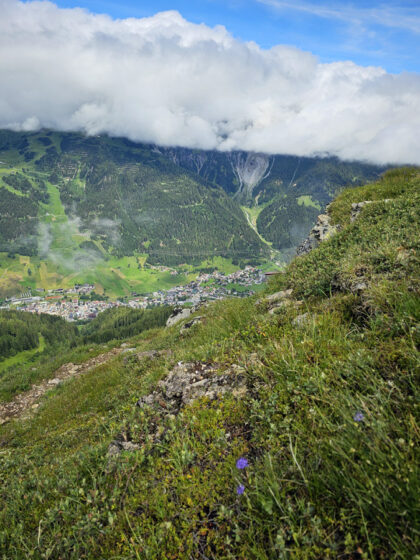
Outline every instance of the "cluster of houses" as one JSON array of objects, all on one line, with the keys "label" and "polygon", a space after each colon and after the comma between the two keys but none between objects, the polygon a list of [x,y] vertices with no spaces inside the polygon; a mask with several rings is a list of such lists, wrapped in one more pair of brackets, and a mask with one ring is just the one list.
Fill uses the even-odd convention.
[{"label": "cluster of houses", "polygon": [[[11,298],[6,301],[6,307],[36,313],[43,313],[60,316],[69,321],[90,320],[94,318],[101,312],[110,308],[124,305],[132,308],[143,309],[159,305],[175,305],[192,304],[231,297],[244,297],[254,293],[253,287],[264,282],[265,276],[259,268],[247,267],[227,276],[217,271],[212,273],[202,274],[186,285],[174,287],[170,289],[158,291],[146,296],[138,296],[126,301],[89,301],[81,299],[77,296],[91,294],[96,287],[91,284],[76,285],[71,289],[67,290],[61,289],[50,290],[43,296],[33,296],[29,293],[23,294],[18,298]],[[63,296],[74,296],[64,298]]]},{"label": "cluster of houses", "polygon": [[18,296],[6,298],[4,307],[7,307],[11,305],[15,306],[33,304],[44,300],[45,297],[57,297],[67,295],[88,295],[94,291],[95,287],[93,284],[76,284],[73,288],[67,289],[60,288],[47,290],[40,288],[35,288],[35,292],[43,295],[38,295],[34,296],[30,291],[25,292]]},{"label": "cluster of houses", "polygon": [[178,305],[186,303],[196,304],[201,302],[222,299],[229,297],[244,297],[253,294],[252,287],[265,282],[265,276],[260,269],[252,267],[248,267],[228,275],[225,275],[217,271],[212,273],[204,274],[199,275],[195,280],[183,286],[179,286],[166,290],[156,292],[142,299],[141,306],[146,307],[158,305]]},{"label": "cluster of houses", "polygon": [[[87,283],[83,284],[75,284],[73,288],[67,289],[63,289],[61,288],[48,290],[48,295],[61,295],[59,294],[68,295],[87,295],[94,291],[95,285]],[[41,290],[36,290],[39,291]]]},{"label": "cluster of houses", "polygon": [[86,301],[75,299],[70,300],[58,299],[53,300],[41,300],[29,302],[15,307],[15,309],[34,313],[42,313],[59,316],[69,321],[78,321],[94,319],[99,313],[109,308],[115,307],[123,304],[118,301]]}]

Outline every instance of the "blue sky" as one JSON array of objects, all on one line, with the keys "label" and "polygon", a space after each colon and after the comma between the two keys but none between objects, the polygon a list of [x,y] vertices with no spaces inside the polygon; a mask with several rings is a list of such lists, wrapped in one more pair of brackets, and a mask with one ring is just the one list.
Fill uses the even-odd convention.
[{"label": "blue sky", "polygon": [[254,41],[266,49],[277,44],[292,45],[315,54],[324,62],[351,60],[358,64],[380,66],[392,73],[407,71],[420,72],[420,0],[413,0],[376,2],[361,0],[351,2],[300,0],[203,0],[194,3],[189,0],[123,0],[118,2],[109,0],[57,0],[56,4],[61,7],[83,7],[95,13],[106,13],[115,18],[151,16],[160,11],[177,10],[188,20],[195,23],[205,23],[210,26],[222,24],[237,38]]}]

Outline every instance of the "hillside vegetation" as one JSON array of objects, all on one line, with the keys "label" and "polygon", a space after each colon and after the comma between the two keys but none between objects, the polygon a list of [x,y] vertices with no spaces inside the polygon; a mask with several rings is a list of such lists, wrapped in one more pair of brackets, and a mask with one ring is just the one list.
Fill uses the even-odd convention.
[{"label": "hillside vegetation", "polygon": [[71,344],[77,336],[77,328],[58,317],[44,314],[40,315],[10,311],[0,310],[0,363],[5,358],[13,356],[23,351],[38,348],[41,336],[47,344],[52,346],[65,341],[67,344]]},{"label": "hillside vegetation", "polygon": [[[0,228],[7,242],[0,249],[31,256],[36,254],[36,239],[38,234],[38,255],[55,259],[59,262],[67,260],[82,267],[84,260],[94,264],[106,255],[127,256],[145,253],[152,264],[181,264],[187,262],[199,262],[208,256],[265,257],[269,252],[249,226],[239,207],[216,185],[205,184],[199,177],[182,169],[148,146],[133,143],[123,139],[113,139],[106,137],[85,137],[79,134],[45,132],[29,134],[0,131],[0,152],[2,160],[0,183],[8,200],[9,211],[0,209]],[[36,233],[33,222],[30,230],[21,232],[17,225],[30,222],[38,214],[44,227]]]},{"label": "hillside vegetation", "polygon": [[[1,467],[0,557],[5,560],[26,558],[45,559],[279,559],[415,559],[419,549],[419,418],[417,386],[419,369],[419,255],[420,175],[418,169],[390,170],[378,183],[344,191],[330,206],[331,217],[342,229],[308,255],[297,258],[268,287],[264,297],[221,301],[198,311],[202,321],[181,335],[179,326],[145,331],[125,342],[137,352],[116,356],[113,360],[50,391],[33,417],[4,424],[0,429]],[[211,394],[174,404],[163,390],[169,373],[190,367],[198,372],[215,371],[223,379],[234,373],[243,383],[240,395],[233,390],[213,399]],[[351,204],[367,200],[375,201],[363,207],[357,219],[350,221]],[[74,349],[71,361],[87,359],[89,348]],[[155,391],[157,396],[141,400],[149,405],[135,406],[137,400]],[[92,353],[103,351],[101,345],[91,345]],[[64,352],[55,363],[70,361]],[[46,367],[43,375],[53,377],[55,373]]]},{"label": "hillside vegetation", "polygon": [[133,309],[129,309],[122,307],[113,309],[109,309],[98,315],[96,319],[86,324],[82,331],[83,341],[86,343],[99,343],[128,338],[141,333],[146,330],[158,327],[164,326],[172,311],[171,306],[159,306],[154,308],[143,310]]},{"label": "hillside vegetation", "polygon": [[168,157],[182,167],[194,172],[212,184],[220,185],[230,195],[250,208],[260,210],[256,224],[259,233],[272,247],[286,254],[292,254],[296,248],[307,235],[321,209],[345,186],[357,186],[376,179],[385,168],[359,162],[344,162],[335,157],[304,157],[280,155],[249,154],[244,152],[223,153],[188,150],[184,148],[170,148],[161,150]]},{"label": "hillside vegetation", "polygon": [[61,365],[69,362],[82,363],[88,358],[92,359],[115,345],[115,341],[122,340],[139,334],[146,330],[164,326],[172,310],[170,306],[161,306],[149,309],[140,310],[123,307],[106,310],[94,319],[77,327],[74,323],[69,323],[60,317],[43,314],[39,315],[20,311],[0,311],[0,402],[9,402],[18,394],[28,390],[35,384],[49,379]]},{"label": "hillside vegetation", "polygon": [[[35,288],[68,288],[77,283],[93,283],[101,293],[112,296],[126,295],[133,291],[144,293],[187,281],[188,267],[197,270],[208,267],[205,262],[224,271],[233,266],[286,261],[309,231],[317,214],[343,185],[357,185],[377,178],[384,168],[355,162],[342,162],[335,158],[300,158],[292,156],[268,156],[259,154],[206,152],[173,148],[166,149],[103,136],[87,137],[81,134],[44,130],[29,133],[0,130],[0,298]],[[159,265],[175,267],[186,274],[175,279],[161,271],[157,274],[153,267]],[[249,213],[256,217],[254,221],[249,221]]]}]

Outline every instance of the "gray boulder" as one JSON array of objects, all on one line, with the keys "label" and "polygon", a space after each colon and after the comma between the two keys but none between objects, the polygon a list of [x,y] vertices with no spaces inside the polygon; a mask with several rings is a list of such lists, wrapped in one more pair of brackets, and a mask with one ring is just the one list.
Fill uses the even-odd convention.
[{"label": "gray boulder", "polygon": [[309,324],[313,318],[314,316],[310,313],[306,312],[306,313],[299,315],[293,319],[292,323],[295,327],[302,328]]},{"label": "gray boulder", "polygon": [[301,306],[302,302],[292,298],[292,289],[287,289],[289,290],[284,290],[271,294],[259,302],[261,304],[265,304],[268,308],[268,314],[274,315],[282,309],[289,307],[296,307]]},{"label": "gray boulder", "polygon": [[141,449],[141,445],[128,441],[124,441],[114,440],[109,444],[107,454],[109,458],[116,457],[120,455],[122,451],[126,451],[131,452]]},{"label": "gray boulder", "polygon": [[171,327],[175,325],[183,320],[188,318],[191,314],[193,309],[189,308],[183,308],[177,307],[179,308],[175,308],[173,312],[169,318],[168,318],[166,323],[166,327]]},{"label": "gray boulder", "polygon": [[352,203],[351,208],[351,214],[350,221],[353,222],[356,220],[360,213],[363,207],[372,203],[374,201],[361,201],[363,202],[356,203]]},{"label": "gray boulder", "polygon": [[271,294],[264,299],[271,305],[287,298],[290,298],[292,294],[292,289],[288,289]]}]

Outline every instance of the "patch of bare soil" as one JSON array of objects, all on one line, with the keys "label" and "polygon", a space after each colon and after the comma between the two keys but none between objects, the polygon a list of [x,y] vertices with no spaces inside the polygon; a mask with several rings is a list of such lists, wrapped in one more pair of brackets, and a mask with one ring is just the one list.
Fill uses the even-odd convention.
[{"label": "patch of bare soil", "polygon": [[114,357],[123,351],[123,348],[115,348],[108,352],[97,356],[81,364],[68,363],[61,366],[55,373],[53,378],[42,382],[41,384],[35,385],[29,390],[16,396],[12,401],[0,403],[0,425],[17,418],[28,418],[39,406],[38,401],[46,392],[68,379],[84,374],[109,361]]}]

